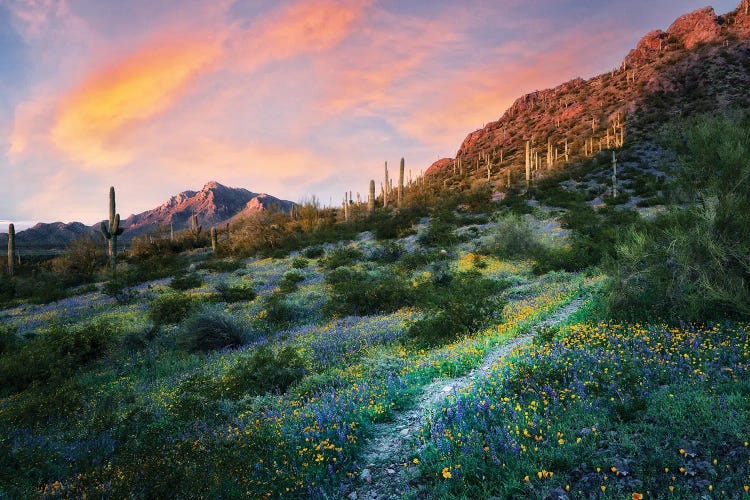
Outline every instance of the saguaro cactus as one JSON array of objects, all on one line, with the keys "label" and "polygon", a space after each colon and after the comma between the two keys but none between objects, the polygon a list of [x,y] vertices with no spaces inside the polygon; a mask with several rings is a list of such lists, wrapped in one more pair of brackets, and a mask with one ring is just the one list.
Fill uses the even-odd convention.
[{"label": "saguaro cactus", "polygon": [[212,227],[210,231],[210,235],[212,251],[216,253],[217,241],[217,234],[216,229]]},{"label": "saguaro cactus", "polygon": [[389,179],[387,162],[386,160],[384,170],[384,176],[383,199],[383,203],[384,207],[388,207],[389,187]]},{"label": "saguaro cactus", "polygon": [[110,187],[109,196],[109,228],[103,220],[100,226],[100,230],[103,235],[108,241],[108,255],[110,259],[110,265],[113,275],[116,271],[117,241],[117,237],[123,233],[124,229],[120,227],[120,215],[116,212],[115,191],[114,187]]},{"label": "saguaro cactus", "polygon": [[612,151],[612,169],[613,167],[612,176],[612,191],[613,197],[618,197],[617,182],[617,161],[616,156],[614,151]]},{"label": "saguaro cactus", "polygon": [[526,141],[525,158],[525,168],[526,186],[528,190],[530,184],[531,170],[531,154],[530,141]]},{"label": "saguaro cactus", "polygon": [[402,207],[404,190],[404,181],[405,165],[405,161],[402,157],[400,161],[399,176],[397,198],[397,204],[400,209]]},{"label": "saguaro cactus", "polygon": [[8,229],[8,272],[10,277],[14,276],[15,252],[15,233],[14,224],[10,223]]},{"label": "saguaro cactus", "polygon": [[198,224],[198,220],[197,215],[193,215],[190,219],[191,223],[191,226],[190,231],[194,238],[197,244],[199,236],[202,230],[202,226]]},{"label": "saguaro cactus", "polygon": [[375,181],[371,179],[369,188],[368,207],[368,211],[370,215],[374,215],[375,209]]}]

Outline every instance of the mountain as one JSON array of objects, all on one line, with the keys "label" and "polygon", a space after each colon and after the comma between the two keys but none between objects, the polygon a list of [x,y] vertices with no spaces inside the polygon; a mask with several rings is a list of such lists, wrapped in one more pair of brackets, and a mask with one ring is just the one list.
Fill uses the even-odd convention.
[{"label": "mountain", "polygon": [[[53,223],[39,223],[30,228],[16,233],[16,243],[19,248],[28,248],[33,247],[40,250],[47,249],[54,249],[64,247],[72,241],[86,234],[94,234],[94,229],[79,222],[67,223],[55,222]],[[7,243],[8,235],[4,233],[0,235],[0,248],[7,249]]]},{"label": "mountain", "polygon": [[665,31],[657,30],[645,35],[617,69],[587,80],[575,79],[553,88],[530,93],[519,98],[500,118],[469,134],[461,144],[454,158],[442,158],[427,169],[426,176],[445,178],[473,177],[487,180],[487,165],[495,187],[502,189],[525,178],[526,141],[530,141],[532,163],[532,177],[543,177],[547,171],[559,169],[615,146],[615,136],[623,136],[625,148],[648,141],[655,130],[671,119],[700,113],[750,107],[750,0],[743,0],[735,11],[718,16],[712,7],[706,7],[680,17]]},{"label": "mountain", "polygon": [[131,238],[161,228],[168,231],[171,223],[175,231],[189,227],[191,215],[197,215],[199,224],[208,227],[222,225],[241,213],[247,214],[256,211],[274,209],[289,212],[295,203],[286,200],[282,200],[264,193],[254,193],[242,188],[232,188],[213,181],[204,185],[200,191],[185,191],[173,197],[157,208],[128,217],[123,224],[126,230],[123,237]]},{"label": "mountain", "polygon": [[[189,227],[191,215],[197,215],[199,224],[206,228],[222,225],[255,212],[265,210],[280,210],[289,212],[295,204],[263,193],[254,193],[245,189],[228,187],[213,181],[206,183],[200,191],[184,191],[173,197],[157,208],[127,217],[121,224],[125,229],[121,239],[126,242],[137,236],[152,232],[168,233],[171,225],[175,231]],[[57,222],[52,224],[40,223],[31,228],[16,233],[16,244],[21,249],[49,250],[63,248],[75,239],[87,234],[98,235],[100,223],[90,227],[78,222],[67,224]],[[0,248],[4,248],[7,243],[7,234],[0,234]]]}]

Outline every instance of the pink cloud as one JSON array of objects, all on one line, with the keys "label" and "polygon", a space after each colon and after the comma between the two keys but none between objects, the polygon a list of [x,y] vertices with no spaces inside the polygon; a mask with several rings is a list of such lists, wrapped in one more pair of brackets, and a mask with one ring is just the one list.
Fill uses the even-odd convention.
[{"label": "pink cloud", "polygon": [[369,4],[370,0],[348,1],[317,0],[313,1],[298,1],[273,13],[269,16],[246,29],[238,28],[230,43],[231,53],[231,64],[236,71],[252,72],[268,62],[290,58],[301,54],[324,51],[335,46],[351,34],[356,25],[363,21],[364,10]]},{"label": "pink cloud", "polygon": [[612,58],[613,50],[623,35],[616,30],[605,26],[599,33],[582,35],[575,33],[563,33],[544,47],[540,47],[535,50],[527,48],[519,54],[518,42],[514,41],[495,49],[496,60],[446,77],[436,91],[428,86],[417,84],[409,90],[409,94],[423,96],[419,107],[398,125],[401,132],[443,151],[447,143],[457,146],[466,133],[497,119],[519,97],[526,93],[541,89],[553,87],[578,76],[585,76],[601,63],[604,56]]}]

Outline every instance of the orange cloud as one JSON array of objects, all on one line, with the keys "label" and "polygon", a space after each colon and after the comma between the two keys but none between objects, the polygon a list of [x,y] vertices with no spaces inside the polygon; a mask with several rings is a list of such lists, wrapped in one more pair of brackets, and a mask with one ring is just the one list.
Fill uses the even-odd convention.
[{"label": "orange cloud", "polygon": [[357,21],[361,19],[365,7],[369,4],[368,0],[343,2],[328,0],[301,1],[279,11],[269,18],[254,25],[239,34],[234,44],[236,69],[244,71],[253,71],[267,62],[293,57],[300,54],[327,50],[340,42],[350,34]]},{"label": "orange cloud", "polygon": [[52,130],[52,138],[56,146],[75,160],[87,166],[116,166],[126,163],[130,158],[129,152],[117,144],[130,125],[153,117],[168,109],[186,90],[189,83],[204,71],[220,55],[221,45],[209,37],[200,37],[191,40],[173,40],[166,43],[162,41],[147,46],[114,65],[91,75],[79,86],[62,99],[55,125]]}]

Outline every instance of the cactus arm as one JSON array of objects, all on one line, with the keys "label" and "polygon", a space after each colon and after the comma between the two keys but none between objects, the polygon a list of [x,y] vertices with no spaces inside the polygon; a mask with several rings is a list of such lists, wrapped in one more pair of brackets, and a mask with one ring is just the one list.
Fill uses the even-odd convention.
[{"label": "cactus arm", "polygon": [[106,222],[102,221],[100,225],[100,231],[107,240],[109,240],[112,236],[110,232],[108,231],[107,227]]}]

